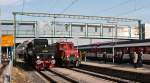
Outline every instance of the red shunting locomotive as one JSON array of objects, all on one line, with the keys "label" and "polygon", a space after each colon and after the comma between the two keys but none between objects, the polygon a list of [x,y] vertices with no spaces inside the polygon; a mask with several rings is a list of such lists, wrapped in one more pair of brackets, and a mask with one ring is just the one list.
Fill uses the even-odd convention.
[{"label": "red shunting locomotive", "polygon": [[78,67],[80,63],[80,59],[78,51],[74,46],[75,45],[71,42],[57,42],[55,43],[50,45],[51,49],[51,53],[53,54],[54,57],[55,55],[56,65],[61,66],[71,66]]}]

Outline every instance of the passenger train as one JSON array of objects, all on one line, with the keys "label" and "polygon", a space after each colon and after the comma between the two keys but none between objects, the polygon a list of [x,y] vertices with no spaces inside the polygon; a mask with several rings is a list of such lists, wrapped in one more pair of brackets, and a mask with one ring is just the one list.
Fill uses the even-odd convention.
[{"label": "passenger train", "polygon": [[[112,61],[114,59],[115,62],[121,61],[122,62],[129,62],[130,58],[133,57],[133,52],[136,52],[138,55],[141,51],[143,54],[143,61],[146,63],[150,63],[150,39],[145,39],[147,40],[136,40],[126,41],[110,42],[105,43],[95,44],[84,45],[78,46],[78,50],[82,52],[86,52],[87,59],[88,58],[89,58],[101,60],[103,59],[103,53],[106,52],[107,54],[107,59],[108,61]],[[121,54],[121,57],[119,57],[119,54]]]}]

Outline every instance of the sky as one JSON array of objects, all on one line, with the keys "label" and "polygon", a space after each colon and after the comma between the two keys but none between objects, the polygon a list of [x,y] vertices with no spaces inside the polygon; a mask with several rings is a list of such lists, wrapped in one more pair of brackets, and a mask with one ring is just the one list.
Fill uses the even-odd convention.
[{"label": "sky", "polygon": [[[137,18],[142,20],[142,22],[146,23],[150,23],[150,11],[149,13],[150,7],[150,0],[0,0],[1,17],[0,18],[3,19],[12,20],[13,18],[12,12],[14,11],[23,12],[21,11],[28,12],[36,12],[53,13],[60,13],[67,14],[84,15],[101,16],[107,16],[120,17]],[[72,3],[74,4],[71,4]]]}]

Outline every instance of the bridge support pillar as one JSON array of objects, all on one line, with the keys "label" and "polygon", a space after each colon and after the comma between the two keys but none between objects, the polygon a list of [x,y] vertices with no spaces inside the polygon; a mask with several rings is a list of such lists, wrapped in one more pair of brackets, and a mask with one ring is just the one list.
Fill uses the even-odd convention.
[{"label": "bridge support pillar", "polygon": [[72,37],[72,23],[69,23],[69,37]]},{"label": "bridge support pillar", "polygon": [[102,38],[103,34],[103,24],[100,24],[100,38]]},{"label": "bridge support pillar", "polygon": [[88,37],[88,24],[86,22],[85,27],[85,37]]}]

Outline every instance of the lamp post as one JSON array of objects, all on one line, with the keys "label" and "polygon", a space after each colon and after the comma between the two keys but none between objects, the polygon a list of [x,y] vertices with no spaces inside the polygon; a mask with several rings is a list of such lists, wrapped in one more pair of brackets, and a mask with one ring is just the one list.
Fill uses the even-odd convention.
[{"label": "lamp post", "polygon": [[109,23],[113,25],[112,34],[112,57],[113,55],[112,60],[113,64],[115,62],[114,58],[115,54],[115,38],[117,38],[117,21],[110,21],[112,22],[108,21],[107,23]]},{"label": "lamp post", "polygon": [[113,64],[114,62],[114,50],[115,52],[114,45],[114,28],[112,31],[112,51],[113,55],[112,53],[113,58],[112,56],[113,60]]},{"label": "lamp post", "polygon": [[[0,65],[1,63],[1,55],[2,57],[1,48],[1,44],[0,47]],[[1,36],[2,32],[1,34],[2,30],[1,32],[1,26],[0,29],[0,45],[1,43]],[[1,7],[0,9],[0,26],[1,24]]]},{"label": "lamp post", "polygon": [[[113,29],[112,34],[112,40],[113,44],[112,48],[113,54],[113,64],[115,62],[114,58],[115,54],[115,41],[116,43],[115,39],[117,38],[117,24],[115,24],[115,28],[114,26],[115,32]],[[115,34],[115,35],[114,36],[114,34]]]}]

